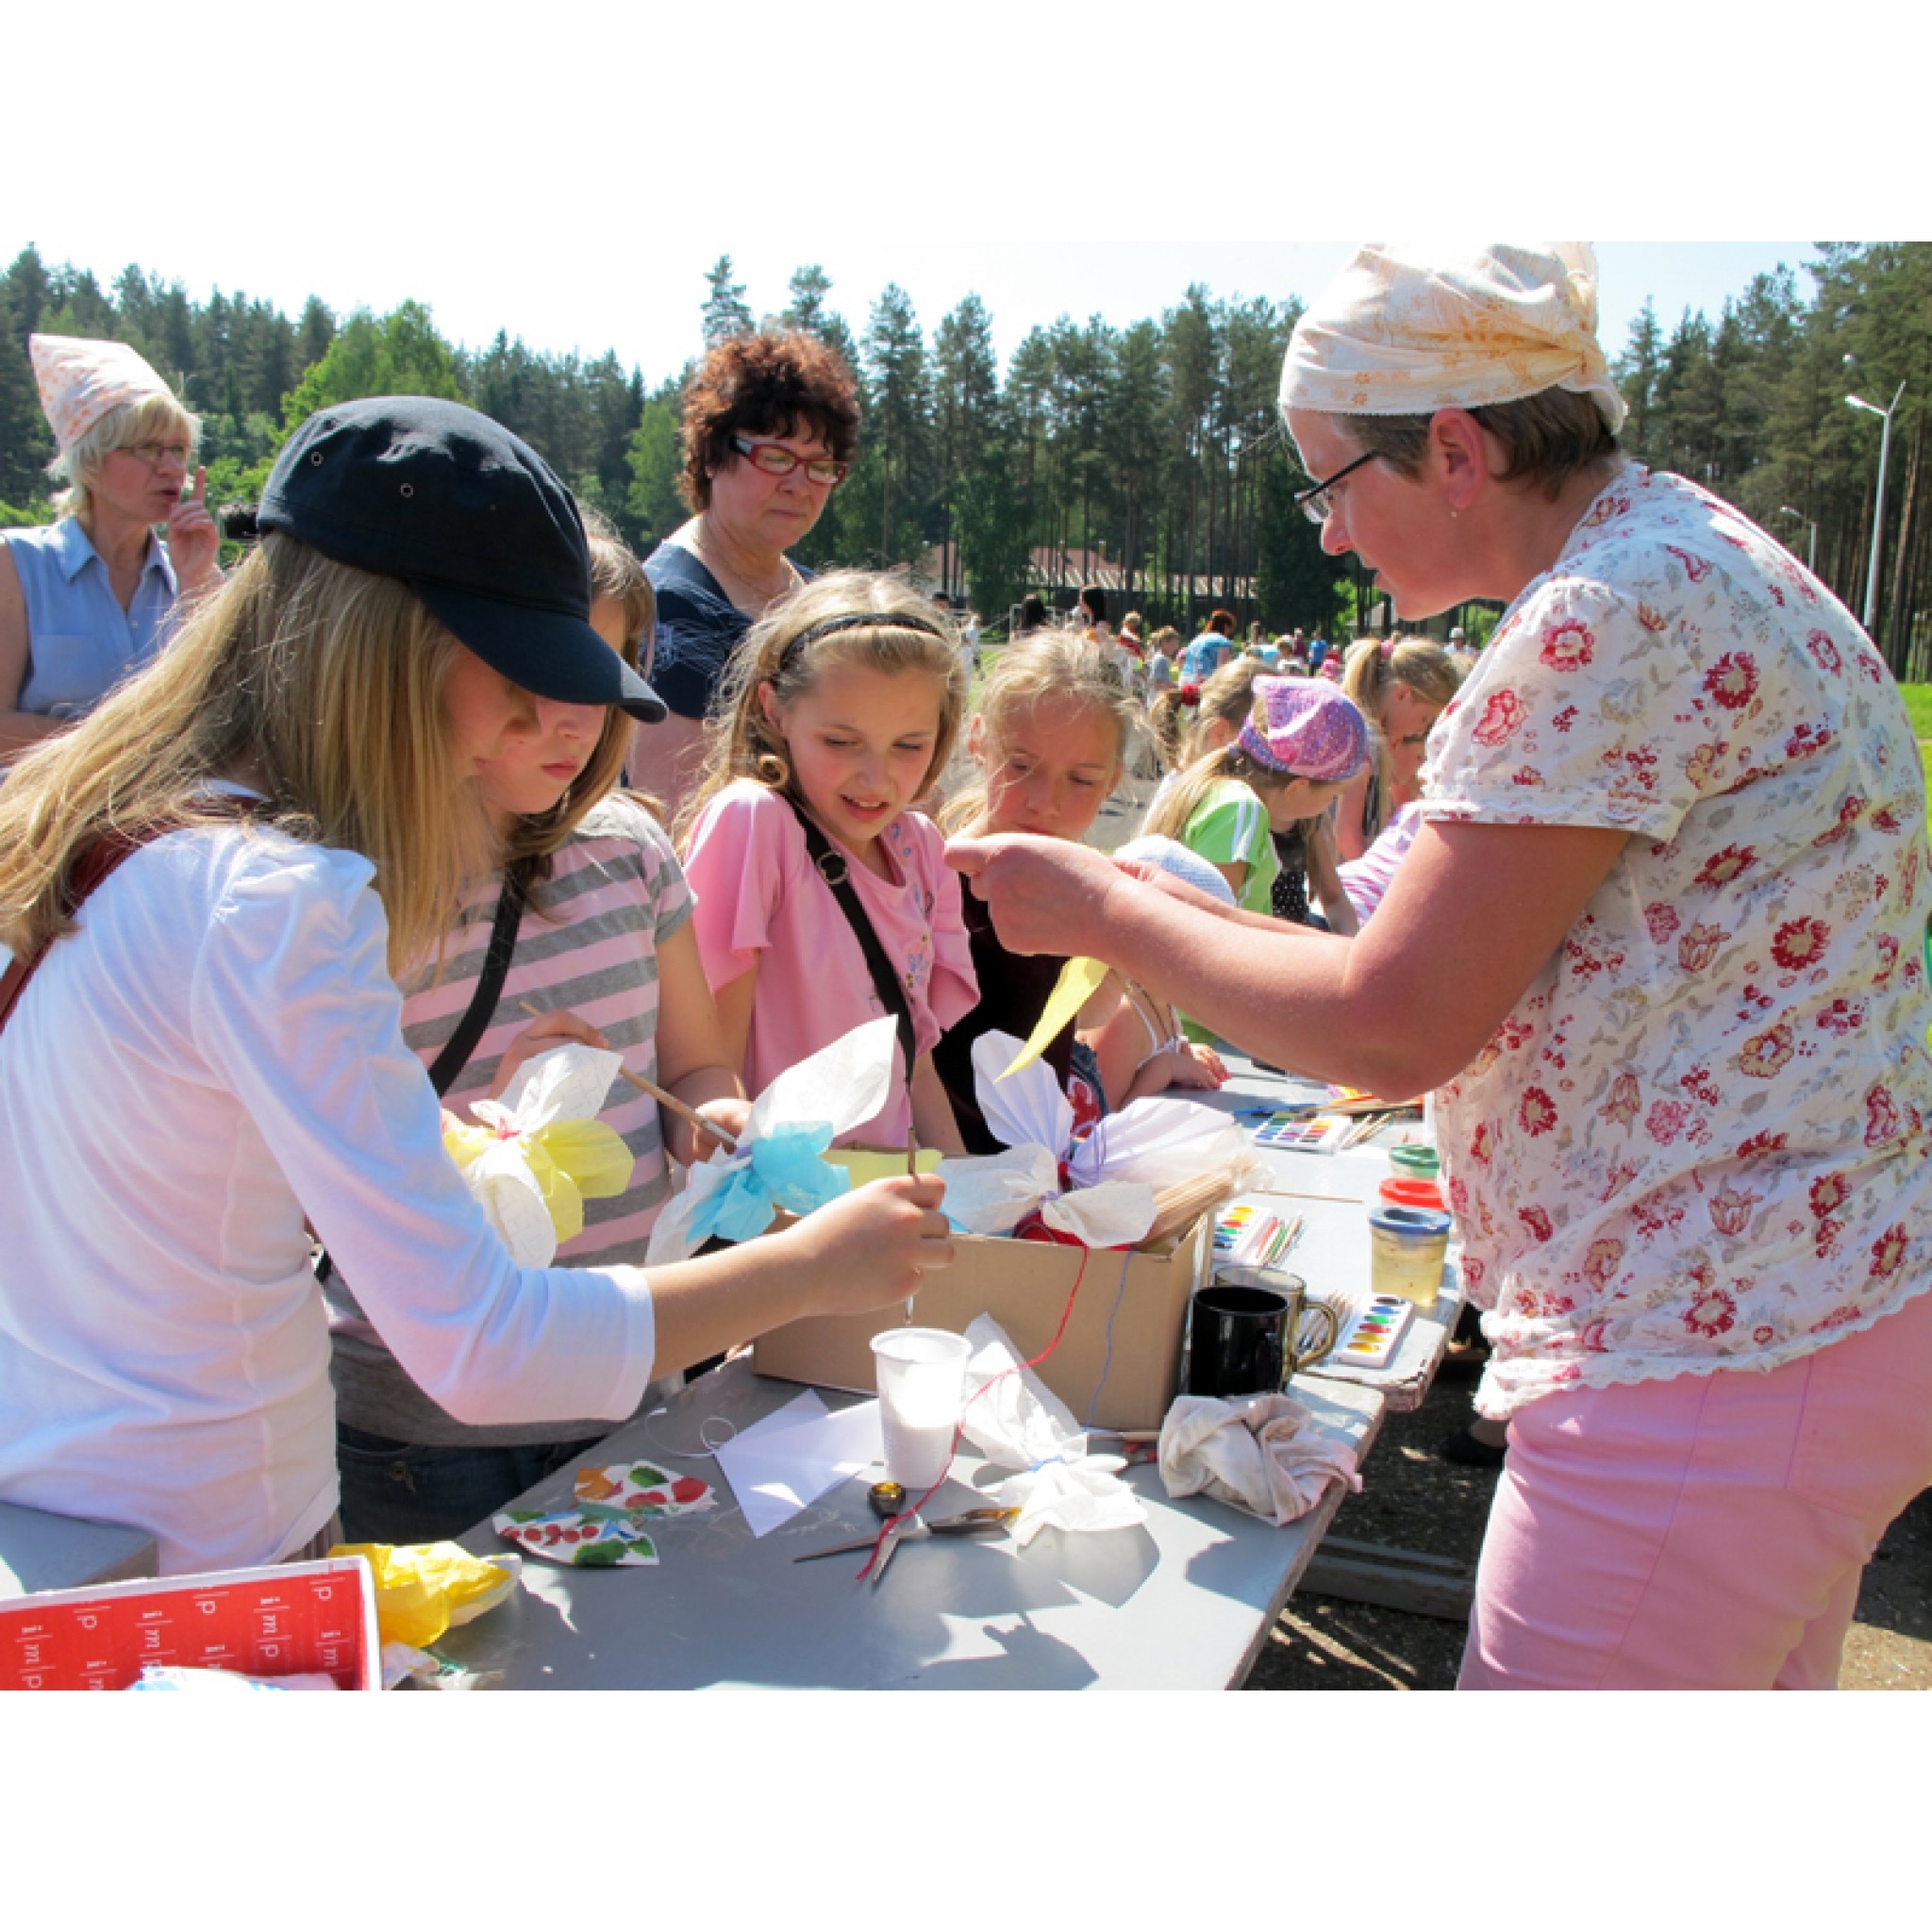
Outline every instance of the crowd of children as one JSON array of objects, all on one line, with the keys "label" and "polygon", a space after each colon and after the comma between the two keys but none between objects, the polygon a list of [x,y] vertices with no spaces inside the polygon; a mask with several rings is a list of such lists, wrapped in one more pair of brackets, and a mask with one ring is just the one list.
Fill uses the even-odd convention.
[{"label": "crowd of children", "polygon": [[[16,1143],[94,1133],[48,1070],[63,1052],[62,1001],[93,999],[102,1041],[141,1055],[145,1104],[194,1090],[205,1162],[142,1140],[82,1176],[26,1161],[20,1265],[52,1268],[67,1217],[92,1218],[105,1238],[58,1314],[40,1307],[19,1265],[0,1266],[0,1389],[28,1424],[0,1455],[0,1496],[136,1519],[158,1531],[167,1565],[283,1558],[335,1534],[400,1543],[457,1535],[665,1391],[707,1343],[752,1335],[770,1293],[720,1256],[685,1265],[709,1310],[679,1346],[675,1271],[637,1272],[677,1171],[743,1126],[752,1098],[785,1069],[880,1013],[898,1022],[890,1098],[850,1139],[962,1154],[996,1151],[975,1095],[971,1047],[987,1029],[1031,1034],[1064,959],[1010,952],[943,859],[940,791],[961,729],[978,781],[943,805],[948,830],[1085,840],[1144,738],[1141,620],[1108,634],[1104,602],[1015,638],[994,658],[969,710],[970,661],[947,615],[891,575],[827,573],[776,602],[734,650],[708,724],[703,776],[674,829],[623,776],[661,707],[640,675],[654,634],[654,591],[636,558],[593,514],[587,538],[541,460],[469,410],[407,402],[352,406],[312,420],[279,462],[259,513],[263,540],[145,682],[21,763],[0,804],[0,903],[22,978],[46,967],[12,1024],[0,1095]],[[1189,744],[1133,853],[1224,897],[1306,922],[1305,869],[1325,920],[1346,931],[1326,808],[1368,758],[1369,725],[1342,692],[1245,656],[1208,679]],[[633,1168],[536,1282],[496,1254],[441,1154],[436,1113],[498,1095],[529,1058],[569,1040],[612,1050],[684,1105],[677,1115],[626,1085],[605,1107]],[[1044,1048],[1081,1126],[1148,1093],[1221,1084],[1221,1060],[1143,986],[1113,974]],[[897,1235],[845,1284],[876,1300],[909,1251],[943,1259],[932,1184],[908,1182],[820,1231],[837,1254],[872,1228]],[[301,687],[326,728],[304,733],[264,698],[310,631]],[[484,506],[521,533],[522,551],[472,556],[456,511]],[[163,1365],[173,1324],[229,1333],[197,1373]],[[408,456],[431,448],[462,486],[412,523],[391,512],[449,485]],[[181,1236],[208,1188],[231,1205],[185,1253]],[[185,862],[201,881],[203,923],[166,882]],[[166,1288],[167,1316],[128,1289],[129,1268]],[[299,1091],[326,1046],[353,1068]],[[231,979],[255,970],[254,993],[212,1022]],[[96,888],[88,944],[58,943]],[[551,1373],[507,1367],[541,1346]]]}]

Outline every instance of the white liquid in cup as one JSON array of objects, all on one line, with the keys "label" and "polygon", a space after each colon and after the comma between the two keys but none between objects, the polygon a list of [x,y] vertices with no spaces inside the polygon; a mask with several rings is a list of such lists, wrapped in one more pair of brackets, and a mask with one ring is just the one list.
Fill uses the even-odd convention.
[{"label": "white liquid in cup", "polygon": [[942,1479],[950,1460],[963,1404],[964,1374],[972,1347],[964,1336],[930,1328],[905,1328],[882,1333],[874,1340],[886,1475],[917,1496]]}]

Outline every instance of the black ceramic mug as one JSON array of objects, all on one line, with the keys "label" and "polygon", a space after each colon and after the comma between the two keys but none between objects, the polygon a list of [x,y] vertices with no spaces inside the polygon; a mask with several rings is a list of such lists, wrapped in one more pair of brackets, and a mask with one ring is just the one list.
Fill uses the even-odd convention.
[{"label": "black ceramic mug", "polygon": [[1196,1291],[1192,1303],[1187,1393],[1222,1398],[1280,1390],[1284,1379],[1284,1344],[1289,1305],[1287,1298],[1268,1289],[1213,1282]]},{"label": "black ceramic mug", "polygon": [[1193,1296],[1187,1393],[1221,1397],[1279,1391],[1290,1376],[1327,1352],[1337,1338],[1337,1319],[1333,1308],[1307,1299],[1305,1283],[1297,1276],[1276,1272],[1241,1268],[1224,1270]]}]

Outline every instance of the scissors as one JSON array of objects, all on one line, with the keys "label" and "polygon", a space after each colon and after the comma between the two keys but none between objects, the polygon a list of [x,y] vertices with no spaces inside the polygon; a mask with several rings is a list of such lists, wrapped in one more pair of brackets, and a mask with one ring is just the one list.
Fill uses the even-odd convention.
[{"label": "scissors", "polygon": [[1018,1507],[985,1507],[930,1523],[913,1513],[891,1519],[884,1531],[882,1543],[876,1534],[803,1553],[793,1558],[794,1562],[871,1550],[876,1541],[879,1545],[872,1578],[875,1587],[902,1542],[920,1541],[933,1537],[971,1537],[999,1533],[1021,1513]]}]

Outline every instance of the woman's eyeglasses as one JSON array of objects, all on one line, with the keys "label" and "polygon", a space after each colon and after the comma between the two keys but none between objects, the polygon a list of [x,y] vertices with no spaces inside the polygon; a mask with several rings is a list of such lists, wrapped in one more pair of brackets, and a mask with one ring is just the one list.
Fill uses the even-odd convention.
[{"label": "woman's eyeglasses", "polygon": [[809,482],[823,486],[836,486],[844,480],[849,473],[849,464],[826,458],[806,459],[776,442],[755,442],[741,436],[733,436],[730,440],[733,447],[750,460],[762,473],[774,476],[788,475],[802,465]]},{"label": "woman's eyeglasses", "polygon": [[1375,451],[1361,455],[1329,477],[1295,494],[1293,501],[1309,520],[1318,525],[1324,524],[1335,508],[1333,498],[1329,493],[1333,488],[1356,470],[1375,458]]},{"label": "woman's eyeglasses", "polygon": [[192,447],[184,442],[168,442],[149,441],[123,447],[126,453],[136,457],[150,468],[158,466],[164,459],[172,458],[186,465],[192,455]]}]

